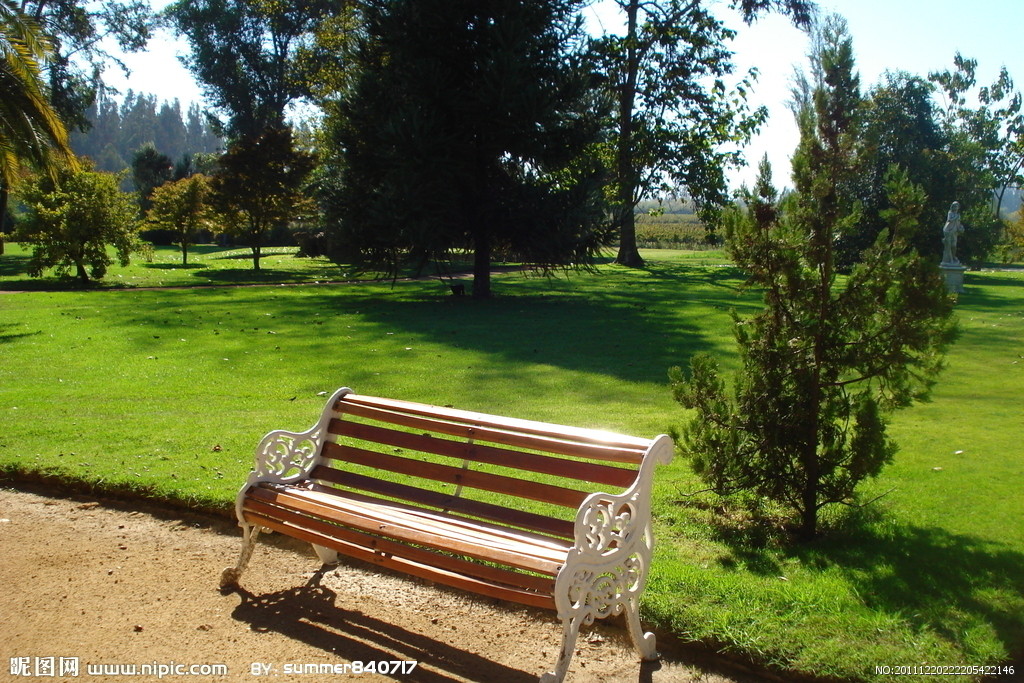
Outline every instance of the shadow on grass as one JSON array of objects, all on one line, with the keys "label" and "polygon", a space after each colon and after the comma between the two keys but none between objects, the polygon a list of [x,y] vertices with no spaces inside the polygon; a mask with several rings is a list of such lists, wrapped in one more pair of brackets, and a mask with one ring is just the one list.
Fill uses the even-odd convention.
[{"label": "shadow on grass", "polygon": [[784,575],[783,560],[798,559],[802,566],[819,570],[839,570],[868,608],[901,618],[915,631],[929,630],[968,649],[974,628],[991,629],[1009,654],[1019,651],[1024,635],[1024,553],[1011,549],[1008,545],[941,529],[894,522],[884,517],[885,512],[869,509],[854,511],[817,541],[801,546],[794,541],[780,550],[777,537],[768,542],[756,524],[741,529],[720,521],[715,534],[730,548],[732,555],[721,562],[725,566],[742,563],[747,570],[763,576]]},{"label": "shadow on grass", "polygon": [[221,268],[213,269],[204,267],[191,274],[195,277],[213,284],[232,285],[286,283],[310,282],[310,274],[299,270],[287,270],[279,268],[256,270],[252,268]]},{"label": "shadow on grass", "polygon": [[191,263],[187,264],[175,263],[146,263],[148,264],[143,264],[145,268],[154,270],[175,271],[198,270],[206,269],[208,266],[204,264],[197,264]]},{"label": "shadow on grass", "polygon": [[976,310],[1020,313],[1020,292],[1024,285],[1024,277],[1016,277],[1006,274],[983,273],[985,274],[968,274],[964,293],[960,295],[957,309],[962,312]]},{"label": "shadow on grass", "polygon": [[28,266],[31,259],[30,255],[21,255],[5,254],[0,256],[0,278],[4,278],[24,276],[28,276]]},{"label": "shadow on grass", "polygon": [[13,326],[7,325],[0,325],[0,344],[9,343],[26,338],[40,335],[42,331],[27,332],[19,333],[5,331]]},{"label": "shadow on grass", "polygon": [[572,280],[517,276],[495,281],[496,298],[486,301],[448,295],[445,286],[435,282],[421,284],[419,296],[377,296],[346,302],[343,291],[320,300],[325,312],[342,305],[357,304],[359,315],[383,326],[402,330],[451,347],[487,353],[513,364],[547,364],[566,369],[616,377],[633,382],[665,383],[669,366],[686,364],[693,353],[718,349],[711,337],[722,334],[721,312],[736,307],[744,312],[759,308],[758,297],[738,295],[736,275],[732,269],[701,270],[668,264],[657,264],[643,271],[617,272],[577,293]]}]

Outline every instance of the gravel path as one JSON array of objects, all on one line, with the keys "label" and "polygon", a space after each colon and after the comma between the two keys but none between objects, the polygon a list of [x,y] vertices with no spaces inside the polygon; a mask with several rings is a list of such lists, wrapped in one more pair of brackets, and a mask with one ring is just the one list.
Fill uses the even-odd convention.
[{"label": "gravel path", "polygon": [[[31,674],[30,680],[157,681],[158,675],[125,675],[130,669],[111,670],[116,665],[182,666],[198,666],[193,675],[164,675],[162,680],[272,681],[474,681],[527,682],[553,666],[562,631],[553,614],[470,597],[349,562],[322,572],[309,547],[274,535],[260,545],[238,591],[223,594],[216,587],[221,568],[233,563],[240,543],[239,530],[226,521],[160,509],[146,504],[60,498],[0,488],[0,680],[14,680],[13,673]],[[668,649],[662,662],[639,664],[620,625],[594,627],[582,635],[566,681],[682,683],[750,683],[761,680],[704,655]],[[345,663],[383,662],[398,671],[386,674],[343,674]],[[228,673],[219,673],[203,665],[226,665]],[[37,676],[53,666],[54,677]]]}]

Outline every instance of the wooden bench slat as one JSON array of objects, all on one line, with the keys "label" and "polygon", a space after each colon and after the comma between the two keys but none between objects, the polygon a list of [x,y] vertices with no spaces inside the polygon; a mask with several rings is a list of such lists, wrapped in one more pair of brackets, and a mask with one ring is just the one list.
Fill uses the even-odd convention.
[{"label": "wooden bench slat", "polygon": [[250,491],[246,506],[258,500],[311,515],[319,516],[356,529],[438,549],[447,550],[479,559],[547,574],[554,576],[565,559],[568,550],[538,546],[523,538],[515,542],[507,538],[499,538],[480,529],[473,533],[439,519],[412,518],[399,510],[389,509],[385,506],[342,507],[327,501],[312,499],[300,491],[274,490],[256,487]]},{"label": "wooden bench slat", "polygon": [[343,554],[431,581],[494,598],[547,609],[555,609],[553,596],[501,585],[441,568],[432,566],[399,556],[378,553],[329,535],[312,531],[304,526],[298,526],[250,512],[246,514],[249,522],[305,541],[337,550]]},{"label": "wooden bench slat", "polygon": [[599,464],[575,461],[529,453],[508,450],[486,445],[438,438],[425,434],[415,434],[347,420],[333,419],[328,429],[331,434],[388,445],[410,450],[429,453],[573,479],[627,488],[634,482],[637,474],[636,470]]},{"label": "wooden bench slat", "polygon": [[[573,441],[535,434],[502,430],[464,423],[394,411],[375,406],[352,403],[344,403],[344,414],[360,417],[421,430],[481,441],[575,457],[614,462],[638,464],[642,459],[647,445],[628,448],[620,446]],[[329,431],[338,435],[333,422]],[[599,481],[594,478],[587,481]]]},{"label": "wooden bench slat", "polygon": [[[504,565],[554,576],[561,564],[506,550],[488,547],[462,539],[438,534],[422,528],[413,528],[409,525],[364,516],[359,514],[334,510],[333,513],[314,502],[300,499],[294,500],[282,499],[281,505],[289,504],[290,509],[301,511],[304,515],[318,515],[338,524],[397,540],[467,556]],[[254,499],[249,499],[246,504],[251,505]]]},{"label": "wooden bench slat", "polygon": [[382,499],[351,491],[345,491],[317,485],[310,489],[290,489],[294,494],[309,497],[334,505],[362,504],[378,507],[383,506],[417,518],[436,520],[441,519],[445,524],[474,531],[481,531],[492,537],[513,539],[518,542],[526,541],[535,546],[552,549],[564,554],[574,545],[566,539],[555,538],[520,529],[512,529],[505,525],[499,525],[450,514],[449,512],[428,510],[396,501]]},{"label": "wooden bench slat", "polygon": [[574,539],[574,522],[520,510],[516,510],[480,501],[472,500],[396,482],[392,482],[330,467],[319,466],[311,472],[311,479],[323,481],[424,505],[443,510],[472,516],[562,538]]},{"label": "wooden bench slat", "polygon": [[321,520],[307,518],[293,511],[276,509],[266,510],[247,508],[245,515],[252,519],[265,519],[279,518],[293,526],[305,526],[318,533],[356,545],[376,553],[404,556],[425,565],[433,566],[515,588],[546,594],[553,592],[554,580],[549,577],[496,567],[409,545],[352,529],[335,526]]},{"label": "wooden bench slat", "polygon": [[455,422],[539,435],[559,439],[566,439],[606,446],[645,451],[651,444],[650,440],[598,430],[571,427],[535,421],[504,417],[457,409],[435,406],[400,400],[360,395],[349,393],[337,402],[335,409],[343,413],[347,404],[375,406],[403,413],[439,418]]},{"label": "wooden bench slat", "polygon": [[550,503],[570,508],[577,508],[589,494],[584,491],[456,467],[426,462],[328,442],[323,445],[322,453],[325,457],[406,475],[448,483]]}]

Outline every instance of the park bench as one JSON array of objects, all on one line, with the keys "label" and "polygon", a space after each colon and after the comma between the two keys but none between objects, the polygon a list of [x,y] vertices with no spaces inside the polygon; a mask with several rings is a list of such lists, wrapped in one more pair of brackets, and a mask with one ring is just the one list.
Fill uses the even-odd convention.
[{"label": "park bench", "polygon": [[335,564],[339,553],[462,590],[532,606],[555,609],[564,629],[557,667],[541,679],[560,682],[567,671],[580,628],[601,618],[624,613],[628,632],[642,659],[656,659],[654,635],[641,630],[638,608],[650,564],[652,544],[650,497],[655,464],[670,462],[674,449],[670,438],[662,434],[654,440],[361,395],[343,387],[330,398],[317,424],[306,432],[273,431],[258,445],[254,468],[237,497],[236,512],[244,537],[238,564],[223,571],[222,588],[236,587],[261,530],[271,530],[312,543],[322,563]]}]

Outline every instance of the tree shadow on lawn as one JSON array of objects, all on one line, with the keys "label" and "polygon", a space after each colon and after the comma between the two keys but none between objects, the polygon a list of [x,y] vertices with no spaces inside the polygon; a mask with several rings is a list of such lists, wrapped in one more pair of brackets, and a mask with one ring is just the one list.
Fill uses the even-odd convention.
[{"label": "tree shadow on lawn", "polygon": [[886,520],[883,511],[863,509],[850,513],[847,518],[816,541],[802,546],[795,542],[781,550],[767,547],[760,529],[739,530],[733,525],[719,524],[715,534],[732,550],[732,556],[721,561],[726,567],[741,562],[749,571],[764,576],[785,575],[784,560],[797,559],[802,566],[824,571],[838,569],[868,608],[903,619],[916,631],[929,630],[964,647],[971,638],[970,629],[987,623],[1012,656],[1019,652],[1024,635],[1024,554],[1002,543],[940,529]]},{"label": "tree shadow on lawn", "polygon": [[308,272],[300,270],[288,270],[280,268],[255,270],[251,266],[247,268],[211,268],[205,266],[193,273],[194,277],[207,281],[212,284],[230,285],[291,283],[308,282],[315,279],[314,275]]},{"label": "tree shadow on lawn", "polygon": [[1020,301],[1024,296],[1024,278],[986,273],[968,277],[965,287],[965,292],[960,295],[956,310],[963,314],[973,311],[985,311],[995,313],[1021,313]]},{"label": "tree shadow on lawn", "polygon": [[9,325],[0,325],[0,344],[13,342],[25,338],[41,335],[41,331],[37,330],[33,332],[24,332],[20,333],[4,331],[15,326]]},{"label": "tree shadow on lawn", "polygon": [[[738,295],[734,274],[694,272],[686,267],[657,267],[613,279],[620,287],[596,287],[574,292],[572,282],[539,278],[495,282],[498,297],[484,302],[422,289],[419,297],[371,297],[358,303],[360,316],[384,326],[391,326],[427,339],[454,347],[487,353],[514,363],[547,364],[566,369],[618,377],[630,381],[666,383],[668,367],[687,364],[694,352],[721,350],[713,338],[731,334],[725,310],[759,308],[756,297]],[[341,292],[323,300],[324,309],[350,304]]]},{"label": "tree shadow on lawn", "polygon": [[0,278],[5,278],[23,276],[28,276],[28,265],[31,260],[31,255],[24,255],[4,254],[0,256]]},{"label": "tree shadow on lawn", "polygon": [[195,263],[184,264],[178,263],[146,263],[148,264],[143,264],[145,268],[155,270],[175,271],[198,270],[209,268],[209,266],[205,264]]}]

